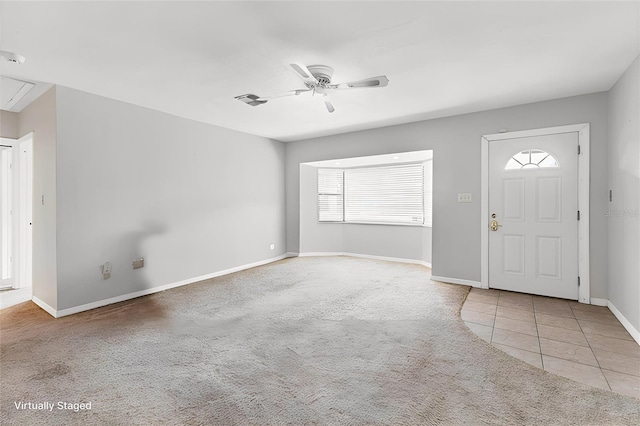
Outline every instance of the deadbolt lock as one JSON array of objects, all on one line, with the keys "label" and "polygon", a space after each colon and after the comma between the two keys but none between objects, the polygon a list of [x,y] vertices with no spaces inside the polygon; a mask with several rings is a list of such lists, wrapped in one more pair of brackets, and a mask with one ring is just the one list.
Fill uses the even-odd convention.
[{"label": "deadbolt lock", "polygon": [[491,218],[494,219],[496,218],[496,214],[494,212],[492,215],[491,213]]}]

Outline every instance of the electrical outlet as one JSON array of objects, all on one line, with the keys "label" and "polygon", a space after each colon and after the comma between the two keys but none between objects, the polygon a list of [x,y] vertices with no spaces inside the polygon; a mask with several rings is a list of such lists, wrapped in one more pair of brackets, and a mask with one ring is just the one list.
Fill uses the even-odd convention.
[{"label": "electrical outlet", "polygon": [[102,269],[103,279],[107,279],[110,278],[111,275],[112,265],[110,262],[106,262],[106,263],[102,265]]},{"label": "electrical outlet", "polygon": [[271,244],[270,247],[271,250],[274,250],[275,248],[275,244]]},{"label": "electrical outlet", "polygon": [[138,269],[144,267],[144,258],[141,257],[141,258],[134,259],[132,263],[133,269]]},{"label": "electrical outlet", "polygon": [[472,201],[472,194],[470,193],[459,193],[458,196],[458,203],[471,203]]}]

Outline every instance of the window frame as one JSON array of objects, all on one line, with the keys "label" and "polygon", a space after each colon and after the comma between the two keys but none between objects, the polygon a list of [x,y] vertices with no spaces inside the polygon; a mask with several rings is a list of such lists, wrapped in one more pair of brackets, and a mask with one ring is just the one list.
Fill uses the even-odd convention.
[{"label": "window frame", "polygon": [[[318,223],[331,223],[350,224],[373,225],[402,226],[419,227],[432,227],[433,219],[433,206],[431,206],[431,217],[427,221],[427,210],[425,204],[427,200],[426,191],[425,163],[430,160],[415,162],[370,165],[364,166],[343,168],[333,167],[318,168],[317,173],[318,178],[317,195],[317,219]],[[415,223],[411,222],[363,221],[359,220],[347,220],[347,204],[346,200],[348,189],[348,181],[346,175],[346,170],[363,169],[371,169],[386,168],[396,166],[410,166],[417,165],[421,166],[421,190],[420,195],[422,206],[422,222]],[[319,178],[320,170],[338,170],[342,171],[342,220],[320,220],[320,183]],[[432,183],[433,179],[433,173],[431,168],[431,201],[433,204],[433,187]]]}]

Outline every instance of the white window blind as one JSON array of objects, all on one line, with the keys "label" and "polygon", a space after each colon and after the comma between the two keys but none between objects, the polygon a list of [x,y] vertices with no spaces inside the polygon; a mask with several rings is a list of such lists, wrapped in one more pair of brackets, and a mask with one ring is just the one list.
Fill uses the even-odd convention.
[{"label": "white window blind", "polygon": [[320,222],[342,222],[344,219],[344,214],[343,203],[344,173],[342,169],[318,169],[318,217]]},{"label": "white window blind", "polygon": [[345,222],[396,223],[401,224],[424,224],[424,172],[422,163],[390,166],[349,169],[344,170],[345,203],[344,207],[345,215]]}]

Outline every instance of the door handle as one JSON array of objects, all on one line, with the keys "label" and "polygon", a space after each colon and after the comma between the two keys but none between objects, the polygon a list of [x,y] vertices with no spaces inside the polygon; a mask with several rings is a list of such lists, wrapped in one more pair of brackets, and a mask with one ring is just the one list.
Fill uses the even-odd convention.
[{"label": "door handle", "polygon": [[502,227],[502,225],[499,225],[497,221],[496,220],[492,220],[490,224],[490,227],[491,231],[497,231],[498,229],[498,227]]}]

